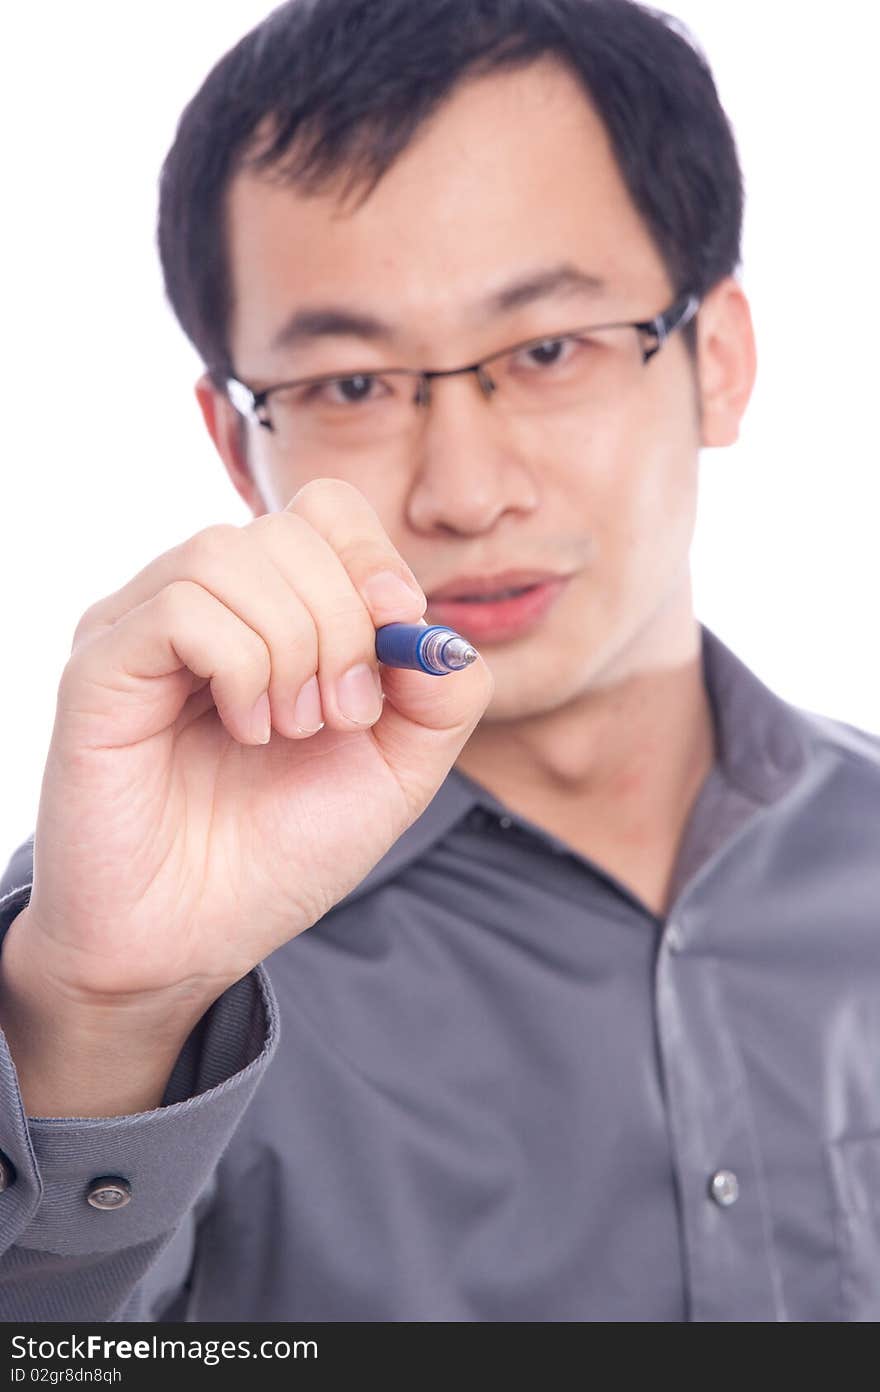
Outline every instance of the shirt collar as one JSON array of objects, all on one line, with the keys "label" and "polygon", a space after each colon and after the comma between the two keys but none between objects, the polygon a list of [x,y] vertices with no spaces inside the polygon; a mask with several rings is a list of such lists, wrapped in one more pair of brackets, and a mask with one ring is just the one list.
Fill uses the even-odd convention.
[{"label": "shirt collar", "polygon": [[[705,624],[700,623],[703,675],[715,723],[718,768],[724,778],[754,802],[765,805],[777,801],[800,779],[808,759],[808,726],[800,711],[768,688]],[[516,815],[484,786],[453,767],[424,812],[400,837],[360,883],[336,906],[343,907],[397,874],[478,805],[499,815]]]},{"label": "shirt collar", "polygon": [[716,731],[718,761],[721,771],[728,781],[758,803],[767,804],[777,801],[798,781],[807,763],[810,743],[808,723],[801,712],[766,686],[705,624],[701,624],[704,679],[712,707]]}]

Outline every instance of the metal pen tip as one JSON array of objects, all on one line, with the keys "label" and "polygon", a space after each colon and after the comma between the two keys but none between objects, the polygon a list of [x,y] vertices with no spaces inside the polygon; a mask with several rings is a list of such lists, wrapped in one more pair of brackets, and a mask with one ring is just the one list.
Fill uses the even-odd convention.
[{"label": "metal pen tip", "polygon": [[462,669],[472,664],[478,658],[478,653],[468,641],[460,637],[456,637],[445,644],[443,650],[443,662],[452,669]]}]

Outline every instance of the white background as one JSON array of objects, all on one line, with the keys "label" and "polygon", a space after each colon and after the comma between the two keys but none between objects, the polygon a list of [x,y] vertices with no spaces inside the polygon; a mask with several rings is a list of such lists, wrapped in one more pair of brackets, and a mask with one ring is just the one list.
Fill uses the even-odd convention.
[{"label": "white background", "polygon": [[[4,148],[0,248],[2,272],[3,526],[0,566],[2,621],[0,867],[33,829],[60,676],[80,614],[171,546],[211,523],[250,521],[205,433],[191,389],[200,365],[164,302],[154,238],[158,172],[182,108],[218,57],[267,12],[266,0],[156,0],[147,5],[52,0],[5,12],[0,97]],[[748,191],[742,280],[752,303],[759,344],[760,376],[738,446],[703,453],[699,524],[692,554],[697,614],[779,694],[800,705],[880,733],[880,670],[874,645],[880,571],[877,419],[880,300],[876,270],[880,233],[876,194],[878,120],[872,94],[877,74],[872,7],[861,0],[838,0],[832,9],[815,0],[680,0],[670,8],[690,25],[706,51],[737,136]]]}]

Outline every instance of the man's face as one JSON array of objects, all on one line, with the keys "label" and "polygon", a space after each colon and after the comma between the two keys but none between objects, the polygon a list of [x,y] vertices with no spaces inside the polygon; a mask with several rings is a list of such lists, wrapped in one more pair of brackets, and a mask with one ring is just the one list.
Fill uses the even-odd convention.
[{"label": "man's face", "polygon": [[[248,172],[237,176],[229,194],[229,243],[235,305],[230,337],[236,370],[255,390],[305,375],[390,366],[452,368],[479,360],[506,346],[585,325],[649,319],[668,306],[677,293],[625,189],[602,125],[573,76],[553,61],[543,61],[516,72],[491,75],[462,85],[421,131],[362,206],[341,202],[338,190],[311,197]],[[681,335],[676,333],[619,398],[548,414],[505,415],[484,398],[473,375],[433,381],[431,404],[416,432],[398,443],[348,450],[334,446],[278,449],[271,433],[249,424],[249,466],[257,490],[248,499],[256,515],[281,508],[313,477],[343,477],[364,492],[427,595],[461,575],[495,574],[513,568],[539,568],[572,577],[538,626],[511,640],[478,644],[495,677],[495,694],[484,720],[520,718],[557,708],[607,679],[616,660],[687,587],[687,558],[695,522],[699,440],[697,381]],[[394,329],[391,343],[330,335],[292,350],[271,348],[272,340],[294,310],[331,304],[385,321]],[[489,317],[472,309],[496,289],[566,263],[602,280],[602,291],[557,291]]]}]

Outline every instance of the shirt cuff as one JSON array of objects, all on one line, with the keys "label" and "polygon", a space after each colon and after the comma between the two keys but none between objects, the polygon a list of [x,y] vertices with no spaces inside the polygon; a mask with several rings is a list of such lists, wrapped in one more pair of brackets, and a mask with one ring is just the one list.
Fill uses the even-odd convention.
[{"label": "shirt cuff", "polygon": [[[12,1245],[65,1255],[114,1251],[147,1241],[174,1228],[207,1185],[278,1046],[279,1018],[277,1002],[265,968],[258,966],[215,1001],[192,1032],[174,1065],[160,1108],[119,1118],[27,1118],[14,1065],[4,1034],[0,1030],[0,1150],[4,1155],[7,1184],[0,1194],[0,1250]],[[132,1192],[128,1203],[113,1209],[93,1207],[86,1198],[99,1178],[123,1179]],[[0,942],[13,918],[29,903],[31,885],[23,885],[0,897]]]}]

